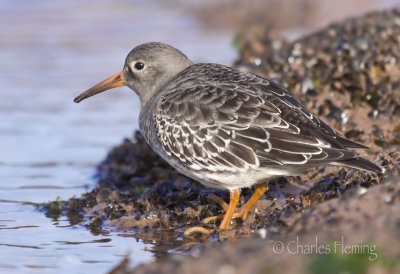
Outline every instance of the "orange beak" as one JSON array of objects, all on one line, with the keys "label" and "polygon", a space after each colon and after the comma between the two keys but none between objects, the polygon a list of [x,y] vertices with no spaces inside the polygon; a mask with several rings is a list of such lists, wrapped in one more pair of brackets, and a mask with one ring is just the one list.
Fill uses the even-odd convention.
[{"label": "orange beak", "polygon": [[122,72],[119,72],[99,83],[81,94],[74,99],[74,103],[78,103],[87,98],[97,94],[105,91],[111,89],[118,87],[125,86],[125,79]]}]

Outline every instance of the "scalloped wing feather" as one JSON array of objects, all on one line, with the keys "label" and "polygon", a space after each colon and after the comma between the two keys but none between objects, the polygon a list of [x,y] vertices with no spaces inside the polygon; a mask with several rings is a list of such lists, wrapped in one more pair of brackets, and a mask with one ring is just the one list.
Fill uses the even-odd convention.
[{"label": "scalloped wing feather", "polygon": [[[206,71],[203,64],[202,70],[197,72],[197,78],[192,79],[189,72],[180,76],[181,81],[168,88],[159,101],[154,115],[157,132],[163,147],[168,155],[176,157],[189,168],[194,170],[235,172],[262,167],[282,168],[291,166],[295,168],[302,166],[306,168],[311,165],[334,162],[351,159],[357,157],[356,153],[349,151],[339,141],[343,138],[328,126],[304,108],[286,89],[271,81],[254,75],[237,71],[227,67],[216,65],[210,65]],[[216,81],[219,76],[222,81]]]}]

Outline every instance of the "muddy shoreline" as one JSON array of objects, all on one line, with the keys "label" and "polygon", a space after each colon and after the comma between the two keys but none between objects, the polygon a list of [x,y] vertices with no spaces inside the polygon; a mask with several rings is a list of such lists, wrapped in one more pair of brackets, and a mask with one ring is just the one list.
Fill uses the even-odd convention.
[{"label": "muddy shoreline", "polygon": [[[400,268],[398,263],[387,263],[400,256],[400,250],[392,244],[399,241],[400,214],[398,210],[400,202],[400,68],[400,9],[393,9],[339,22],[291,43],[260,26],[248,29],[239,34],[235,44],[240,52],[236,67],[276,79],[287,87],[311,110],[347,137],[367,145],[370,149],[358,152],[365,157],[384,167],[387,173],[380,176],[364,172],[334,167],[321,167],[312,169],[297,177],[271,179],[269,192],[257,203],[256,208],[244,223],[235,223],[231,232],[215,235],[206,240],[201,234],[191,239],[182,237],[183,229],[197,224],[213,230],[219,223],[202,224],[205,218],[224,213],[214,197],[228,199],[228,192],[208,189],[173,170],[148,147],[140,133],[136,132],[131,140],[127,140],[111,150],[107,157],[98,167],[98,186],[90,192],[68,201],[56,201],[40,207],[50,218],[67,216],[72,224],[84,225],[95,235],[118,231],[132,233],[133,237],[154,243],[157,261],[131,270],[123,262],[112,273],[185,273],[202,273],[210,269],[222,269],[220,273],[264,273],[269,271],[308,273],[313,269],[336,260],[342,265],[343,258],[336,253],[328,260],[315,253],[309,256],[284,252],[278,256],[273,249],[274,243],[281,241],[285,245],[298,236],[305,243],[314,241],[316,236],[323,243],[343,238],[349,243],[367,242],[378,247],[383,262],[375,264],[367,263],[363,254],[355,258],[348,267],[361,267],[369,270],[377,268],[385,274]],[[251,195],[251,190],[245,190],[241,204]],[[195,259],[186,255],[170,254],[170,252],[197,255]]]}]

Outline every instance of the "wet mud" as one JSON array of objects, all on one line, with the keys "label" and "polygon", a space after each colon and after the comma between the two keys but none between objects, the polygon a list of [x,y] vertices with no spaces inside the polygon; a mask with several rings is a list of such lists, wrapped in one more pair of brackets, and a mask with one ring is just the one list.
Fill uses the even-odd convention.
[{"label": "wet mud", "polygon": [[[284,85],[311,110],[347,137],[370,148],[358,152],[386,169],[385,175],[378,175],[356,170],[337,167],[320,167],[312,169],[296,177],[276,178],[269,181],[270,191],[260,200],[245,223],[236,220],[231,231],[224,233],[216,233],[209,237],[199,234],[188,238],[183,236],[184,229],[195,225],[210,229],[218,228],[218,221],[204,224],[203,219],[225,213],[218,202],[219,197],[228,202],[228,192],[209,189],[179,174],[150,149],[139,132],[110,151],[106,159],[99,165],[97,174],[98,184],[93,190],[69,201],[55,201],[40,207],[50,218],[67,216],[71,223],[86,226],[93,234],[106,234],[119,231],[123,237],[135,237],[154,244],[154,253],[160,260],[130,271],[126,260],[111,273],[198,273],[204,273],[208,269],[220,269],[222,273],[268,273],[279,269],[283,272],[318,273],[318,267],[328,267],[331,262],[368,271],[377,268],[383,273],[394,273],[400,266],[392,259],[400,256],[400,249],[392,244],[400,240],[400,136],[400,9],[393,9],[339,22],[291,43],[261,26],[247,29],[237,36],[235,44],[239,52],[239,58],[235,64],[239,68],[275,79]],[[338,253],[331,254],[329,259],[315,253],[311,256],[285,251],[278,255],[273,245],[279,240],[284,244],[299,236],[304,243],[315,241],[316,236],[323,243],[338,239],[353,243],[368,242],[369,246],[378,246],[380,261],[376,264],[358,254],[350,263]],[[245,189],[241,201],[242,205],[250,196],[252,189]],[[184,253],[196,256],[179,255],[174,253]]]}]

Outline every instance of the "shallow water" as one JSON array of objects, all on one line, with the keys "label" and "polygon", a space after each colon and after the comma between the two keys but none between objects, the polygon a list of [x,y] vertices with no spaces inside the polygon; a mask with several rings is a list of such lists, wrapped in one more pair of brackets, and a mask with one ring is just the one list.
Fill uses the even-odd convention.
[{"label": "shallow water", "polygon": [[151,243],[117,235],[95,236],[80,226],[71,226],[67,219],[52,220],[35,210],[35,204],[53,200],[58,196],[64,199],[79,195],[89,189],[95,182],[92,177],[96,166],[105,156],[108,149],[120,142],[123,137],[129,137],[137,126],[138,98],[126,87],[95,97],[78,105],[72,102],[73,98],[85,89],[121,69],[126,55],[133,46],[146,41],[163,41],[177,46],[196,62],[206,61],[230,64],[234,58],[230,33],[204,30],[177,5],[168,5],[160,1],[65,1],[54,1],[4,0],[0,7],[0,158],[0,273],[104,273],[128,254],[132,259],[133,265],[154,260]]}]

